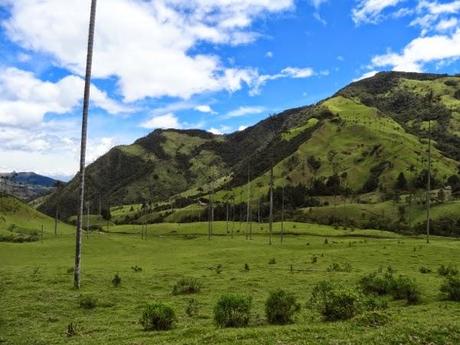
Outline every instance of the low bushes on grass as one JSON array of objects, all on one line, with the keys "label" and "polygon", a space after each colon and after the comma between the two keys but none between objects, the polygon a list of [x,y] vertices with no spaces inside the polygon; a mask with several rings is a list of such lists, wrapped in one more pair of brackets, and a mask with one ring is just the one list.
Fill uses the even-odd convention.
[{"label": "low bushes on grass", "polygon": [[168,330],[172,329],[176,320],[176,316],[174,310],[170,307],[166,305],[159,303],[155,303],[153,304],[147,305],[142,315],[140,322],[146,331],[159,331]]},{"label": "low bushes on grass", "polygon": [[217,326],[224,328],[225,327],[244,327],[248,325],[250,319],[250,315],[252,304],[252,298],[244,296],[231,294],[221,295],[214,309],[214,320]]},{"label": "low bushes on grass", "polygon": [[185,311],[188,316],[191,317],[198,315],[199,311],[199,304],[197,300],[193,298],[189,300],[188,299],[187,305]]},{"label": "low bushes on grass", "polygon": [[445,295],[446,299],[453,301],[460,301],[460,278],[450,276],[452,277],[447,278],[445,282],[441,285],[440,291]]},{"label": "low bushes on grass", "polygon": [[384,273],[378,272],[374,272],[361,278],[360,285],[364,293],[380,295],[391,295],[396,300],[400,300],[405,299],[408,304],[415,304],[419,303],[421,298],[419,289],[415,281],[406,276],[400,275],[397,277],[394,276],[393,271],[388,270]]},{"label": "low bushes on grass", "polygon": [[84,309],[92,309],[96,308],[97,304],[97,300],[95,297],[88,295],[84,296],[80,296],[79,303],[80,307]]},{"label": "low bushes on grass", "polygon": [[359,326],[370,327],[378,327],[386,325],[391,319],[389,314],[387,312],[379,310],[370,310],[372,311],[367,311],[360,315],[355,318],[354,320]]},{"label": "low bushes on grass", "polygon": [[328,266],[327,271],[330,272],[350,272],[352,271],[352,267],[351,264],[347,263],[343,264],[336,263],[332,263],[332,264]]},{"label": "low bushes on grass", "polygon": [[172,293],[173,295],[188,294],[198,293],[201,289],[201,285],[198,279],[194,278],[183,278],[176,282],[176,283],[173,288]]},{"label": "low bushes on grass", "polygon": [[433,271],[429,268],[425,266],[421,266],[419,269],[419,272],[423,274],[427,274],[432,272]]},{"label": "low bushes on grass", "polygon": [[351,318],[358,314],[362,307],[359,294],[352,290],[337,287],[327,281],[322,281],[314,287],[310,300],[310,305],[319,311],[319,313],[323,316],[324,320],[329,321],[346,320]]},{"label": "low bushes on grass", "polygon": [[459,271],[458,271],[457,267],[456,267],[451,264],[447,265],[449,266],[441,265],[438,269],[438,274],[441,276],[453,276],[457,275]]},{"label": "low bushes on grass", "polygon": [[119,287],[121,284],[121,278],[119,274],[117,273],[112,280],[112,283],[114,287]]},{"label": "low bushes on grass", "polygon": [[300,305],[297,301],[295,296],[282,290],[275,290],[277,291],[271,292],[265,304],[265,308],[266,314],[267,319],[270,324],[283,324],[292,323],[294,315],[300,310]]}]

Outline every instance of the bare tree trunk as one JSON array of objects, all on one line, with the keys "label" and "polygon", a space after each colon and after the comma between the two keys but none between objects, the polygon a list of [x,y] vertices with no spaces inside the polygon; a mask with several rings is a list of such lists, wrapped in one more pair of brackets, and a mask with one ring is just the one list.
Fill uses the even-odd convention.
[{"label": "bare tree trunk", "polygon": [[92,0],[91,3],[90,22],[89,27],[86,71],[83,103],[82,126],[80,161],[79,186],[79,210],[77,218],[76,241],[75,266],[74,271],[74,288],[79,289],[81,285],[81,266],[82,226],[82,221],[84,209],[85,174],[86,156],[87,134],[88,117],[90,96],[91,76],[94,39],[96,12],[97,0]]},{"label": "bare tree trunk", "polygon": [[261,212],[260,208],[261,204],[260,206],[261,201],[260,203],[260,197],[258,200],[258,223],[261,223],[261,214],[260,210]]},{"label": "bare tree trunk", "polygon": [[230,233],[229,232],[229,204],[227,200],[226,205],[226,234]]},{"label": "bare tree trunk", "polygon": [[431,121],[430,119],[428,123],[429,127],[428,149],[428,171],[427,182],[426,203],[427,210],[426,233],[426,242],[430,244],[430,221],[431,223],[430,217],[431,195]]},{"label": "bare tree trunk", "polygon": [[250,163],[248,163],[248,185],[247,204],[247,208],[246,227],[246,239],[250,238],[253,235],[251,234],[250,236],[250,230],[249,230],[251,218],[251,214],[250,201],[251,194],[250,175]]},{"label": "bare tree trunk", "polygon": [[232,222],[231,237],[233,240],[234,236],[235,220],[235,202],[233,198],[232,207]]},{"label": "bare tree trunk", "polygon": [[56,206],[55,219],[54,229],[54,233],[55,237],[57,237],[58,225],[58,217],[59,215],[58,206]]},{"label": "bare tree trunk", "polygon": [[282,245],[284,238],[284,184],[283,182],[282,191],[282,201],[281,218],[281,234],[280,239]]},{"label": "bare tree trunk", "polygon": [[89,201],[86,202],[87,214],[87,227],[86,225],[87,238],[89,238],[90,224],[90,210]]},{"label": "bare tree trunk", "polygon": [[270,191],[270,204],[269,223],[269,245],[272,245],[272,237],[273,217],[273,164],[271,164],[270,173],[270,187],[269,185]]}]

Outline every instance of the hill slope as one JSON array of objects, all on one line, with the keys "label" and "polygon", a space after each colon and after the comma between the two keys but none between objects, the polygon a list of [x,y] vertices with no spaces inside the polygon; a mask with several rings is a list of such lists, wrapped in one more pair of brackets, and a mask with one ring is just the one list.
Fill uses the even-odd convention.
[{"label": "hill slope", "polygon": [[[396,179],[402,172],[407,180],[407,189],[423,185],[429,120],[432,124],[433,150],[433,176],[439,185],[445,184],[450,177],[458,174],[460,159],[460,78],[441,75],[390,72],[378,74],[374,77],[351,84],[332,97],[315,105],[289,110],[265,120],[243,131],[224,136],[218,136],[203,131],[158,130],[128,146],[116,147],[88,167],[88,195],[93,209],[125,204],[169,202],[171,198],[186,197],[192,200],[205,197],[211,188],[217,191],[216,201],[232,198],[237,200],[247,193],[248,167],[250,175],[251,193],[254,200],[267,194],[269,167],[274,165],[275,185],[295,186],[299,184],[307,186],[309,195],[355,195],[372,192],[389,193],[394,192]],[[50,197],[40,209],[52,215],[57,204],[61,205],[64,214],[68,216],[75,213],[77,180],[73,179],[64,189]]]},{"label": "hill slope", "polygon": [[11,194],[21,199],[29,201],[52,192],[57,183],[60,183],[60,181],[31,172],[14,172],[12,173],[0,173],[0,192]]}]

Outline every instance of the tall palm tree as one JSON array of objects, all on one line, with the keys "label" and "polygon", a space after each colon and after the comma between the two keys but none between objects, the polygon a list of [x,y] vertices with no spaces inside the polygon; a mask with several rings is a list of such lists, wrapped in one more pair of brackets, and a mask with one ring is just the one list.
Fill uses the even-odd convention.
[{"label": "tall palm tree", "polygon": [[428,136],[429,134],[428,141],[428,169],[426,197],[426,215],[427,219],[426,228],[426,242],[430,244],[430,223],[431,191],[431,121],[429,118],[428,123]]},{"label": "tall palm tree", "polygon": [[81,149],[80,159],[79,186],[79,210],[77,218],[76,241],[76,249],[74,275],[74,287],[79,290],[81,283],[81,255],[82,233],[82,226],[84,207],[85,185],[85,172],[86,156],[87,134],[87,127],[90,95],[91,77],[93,52],[95,24],[96,14],[97,0],[91,0],[91,7],[89,29],[85,81],[83,105],[82,124]]}]

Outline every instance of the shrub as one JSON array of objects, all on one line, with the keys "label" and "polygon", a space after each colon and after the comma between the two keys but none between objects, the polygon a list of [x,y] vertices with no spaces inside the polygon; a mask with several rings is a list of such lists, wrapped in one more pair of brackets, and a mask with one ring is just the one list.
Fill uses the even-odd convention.
[{"label": "shrub", "polygon": [[147,305],[144,311],[140,322],[145,330],[148,331],[157,330],[155,331],[167,330],[172,329],[176,320],[175,311],[170,307],[160,303]]},{"label": "shrub", "polygon": [[246,262],[244,268],[244,269],[246,272],[250,271],[250,268],[248,264]]},{"label": "shrub", "polygon": [[452,265],[450,263],[448,266],[442,265],[438,268],[438,274],[441,276],[454,276],[458,274],[458,269]]},{"label": "shrub", "polygon": [[121,278],[117,272],[112,280],[112,283],[114,287],[119,287],[121,284]]},{"label": "shrub", "polygon": [[300,304],[297,303],[295,296],[282,290],[276,290],[278,291],[271,292],[265,304],[265,308],[266,314],[267,319],[270,324],[284,324],[291,323],[294,315],[300,310]]},{"label": "shrub", "polygon": [[218,264],[216,267],[216,273],[219,274],[223,271],[223,268],[221,264]]},{"label": "shrub", "polygon": [[93,309],[95,308],[97,304],[97,300],[95,297],[88,295],[86,296],[80,296],[79,303],[80,307],[84,309]]},{"label": "shrub", "polygon": [[376,272],[374,272],[364,276],[360,279],[359,283],[364,293],[370,294],[383,295],[387,294],[390,292],[392,284],[393,276],[391,273],[387,272],[383,274]]},{"label": "shrub", "polygon": [[136,265],[134,266],[133,266],[130,268],[134,271],[132,272],[142,272],[142,268]]},{"label": "shrub", "polygon": [[352,271],[352,267],[351,264],[347,263],[343,264],[343,265],[336,263],[332,263],[327,269],[328,272],[350,272]]},{"label": "shrub", "polygon": [[173,295],[198,293],[201,289],[201,285],[197,278],[181,278],[174,286],[172,292]]},{"label": "shrub", "polygon": [[388,270],[385,273],[375,272],[361,278],[360,285],[364,293],[380,295],[391,295],[396,300],[406,299],[408,304],[415,304],[420,302],[420,293],[415,281],[405,276],[400,275],[399,277],[395,278],[393,274],[394,270]]},{"label": "shrub", "polygon": [[433,271],[429,268],[424,266],[422,266],[419,268],[419,272],[423,274],[427,274],[432,272]]},{"label": "shrub", "polygon": [[394,279],[392,285],[391,290],[391,294],[395,300],[399,300],[406,299],[408,304],[415,304],[419,303],[421,298],[420,293],[415,281],[407,277],[400,275],[399,277]]},{"label": "shrub", "polygon": [[77,323],[72,322],[67,325],[66,335],[69,337],[72,337],[78,335],[78,327]]},{"label": "shrub", "polygon": [[460,278],[456,277],[449,277],[442,285],[440,291],[444,294],[445,294],[447,299],[453,301],[460,301]]},{"label": "shrub", "polygon": [[277,259],[273,258],[269,260],[268,264],[272,265],[275,264],[276,264],[276,260]]},{"label": "shrub", "polygon": [[226,294],[228,295],[222,295],[218,301],[214,309],[214,319],[216,323],[219,327],[243,327],[248,325],[250,317],[250,313],[252,305],[252,298],[239,295]]},{"label": "shrub", "polygon": [[198,315],[199,311],[199,304],[197,300],[193,298],[188,301],[188,302],[185,310],[186,314],[190,317]]},{"label": "shrub", "polygon": [[368,297],[363,300],[363,306],[365,310],[370,311],[384,310],[388,308],[388,302],[384,299],[371,296],[372,297]]},{"label": "shrub", "polygon": [[347,320],[355,316],[361,310],[360,301],[360,296],[356,292],[342,288],[338,289],[328,281],[323,281],[314,287],[310,300],[310,304],[319,311],[325,320],[328,321]]},{"label": "shrub", "polygon": [[390,317],[387,312],[382,311],[375,310],[371,311],[367,311],[357,317],[356,318],[355,320],[358,325],[366,327],[376,327],[383,326],[389,322],[390,321]]}]

